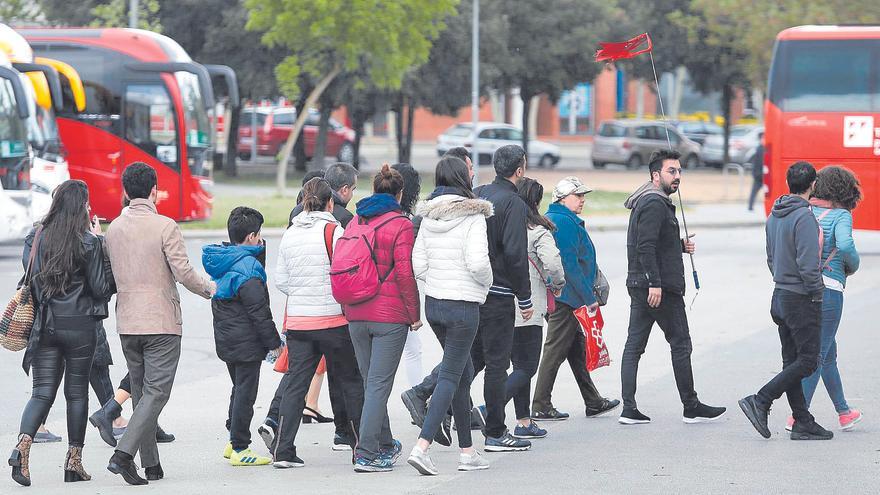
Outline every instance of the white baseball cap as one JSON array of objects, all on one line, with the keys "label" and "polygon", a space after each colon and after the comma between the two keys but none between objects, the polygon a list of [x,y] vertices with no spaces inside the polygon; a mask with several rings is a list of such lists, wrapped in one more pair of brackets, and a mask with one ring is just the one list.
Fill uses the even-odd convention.
[{"label": "white baseball cap", "polygon": [[570,195],[574,194],[578,195],[592,192],[592,190],[582,183],[581,180],[573,176],[568,176],[558,182],[553,191],[554,202],[562,199]]}]

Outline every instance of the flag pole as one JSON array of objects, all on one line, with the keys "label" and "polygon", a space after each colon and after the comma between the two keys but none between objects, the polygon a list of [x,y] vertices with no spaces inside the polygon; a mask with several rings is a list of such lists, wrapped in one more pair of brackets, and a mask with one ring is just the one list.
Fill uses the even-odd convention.
[{"label": "flag pole", "polygon": [[[671,152],[672,149],[667,120],[665,114],[657,73],[653,57],[653,51],[649,51],[651,63],[659,105],[664,126],[668,148]],[[683,224],[686,236],[686,240],[690,238],[681,194],[680,187],[677,190]],[[700,288],[700,284],[697,271],[695,266],[693,253],[689,253],[690,263],[692,267],[692,273],[697,293],[698,295]]]}]

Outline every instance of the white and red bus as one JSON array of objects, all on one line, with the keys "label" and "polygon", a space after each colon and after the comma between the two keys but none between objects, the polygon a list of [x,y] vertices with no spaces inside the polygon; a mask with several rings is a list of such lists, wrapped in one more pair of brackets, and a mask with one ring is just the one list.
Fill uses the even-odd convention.
[{"label": "white and red bus", "polygon": [[149,31],[117,28],[95,29],[89,28],[59,29],[21,29],[36,55],[64,61],[79,73],[86,92],[86,108],[79,112],[71,98],[66,98],[58,119],[59,132],[68,152],[71,177],[86,180],[93,192],[91,199],[92,207],[97,215],[109,219],[118,217],[122,204],[121,174],[127,164],[137,161],[148,163],[157,171],[159,192],[158,209],[161,214],[183,221],[208,218],[212,212],[211,175],[214,136],[213,119],[214,95],[211,80],[212,74],[224,78],[232,104],[237,105],[238,91],[233,71],[225,66],[206,66],[193,62],[181,46],[169,38]]},{"label": "white and red bus", "polygon": [[853,213],[855,228],[880,230],[880,111],[880,26],[801,26],[784,30],[777,35],[769,77],[768,94],[765,104],[765,184],[769,190],[764,203],[768,215],[774,200],[787,192],[785,174],[790,164],[802,160],[809,161],[819,168],[831,165],[842,165],[856,173],[862,185],[864,199]]}]

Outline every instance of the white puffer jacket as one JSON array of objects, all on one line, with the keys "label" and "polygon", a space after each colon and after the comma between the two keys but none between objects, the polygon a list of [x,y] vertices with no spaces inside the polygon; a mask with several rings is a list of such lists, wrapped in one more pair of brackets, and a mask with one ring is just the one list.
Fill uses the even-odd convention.
[{"label": "white puffer jacket", "polygon": [[528,227],[528,246],[529,268],[533,308],[534,308],[533,316],[528,320],[523,319],[521,312],[516,311],[515,327],[536,325],[543,326],[544,318],[547,313],[547,291],[548,285],[551,290],[561,290],[565,284],[565,275],[560,253],[552,233],[541,225]]},{"label": "white puffer jacket", "polygon": [[433,199],[419,203],[414,214],[423,217],[413,251],[413,267],[416,278],[425,281],[425,294],[435,299],[454,300],[484,303],[493,279],[488,250],[486,219],[494,213],[490,202],[478,199],[470,199],[455,195],[442,195]]},{"label": "white puffer jacket", "polygon": [[277,289],[288,296],[287,305],[287,316],[336,316],[342,314],[342,308],[333,297],[329,275],[330,263],[324,238],[325,225],[331,223],[336,225],[333,237],[333,246],[342,235],[344,230],[330,212],[305,212],[294,217],[292,224],[284,234],[281,241],[275,275]]}]

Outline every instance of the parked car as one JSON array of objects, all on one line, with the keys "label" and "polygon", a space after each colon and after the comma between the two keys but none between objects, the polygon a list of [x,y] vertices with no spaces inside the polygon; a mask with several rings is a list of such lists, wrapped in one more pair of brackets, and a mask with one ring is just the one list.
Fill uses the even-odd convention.
[{"label": "parked car", "polygon": [[657,150],[668,148],[666,131],[672,147],[682,155],[681,161],[683,168],[692,169],[700,165],[700,145],[679,133],[672,125],[665,125],[661,122],[638,120],[609,120],[602,123],[593,142],[592,161],[595,168],[602,168],[609,163],[626,164],[628,168],[635,169],[648,163],[651,153]]},{"label": "parked car", "polygon": [[[487,122],[478,122],[477,127],[477,149],[480,165],[491,165],[492,155],[499,147],[510,144],[522,145],[522,130],[512,125]],[[459,123],[449,128],[438,137],[437,148],[438,156],[442,156],[445,152],[454,147],[462,146],[470,150],[475,140],[473,127],[473,123]],[[549,168],[554,166],[560,161],[560,148],[555,145],[537,140],[530,140],[528,146],[528,163],[543,168]]]},{"label": "parked car", "polygon": [[713,135],[718,135],[722,134],[723,130],[720,126],[709,122],[699,121],[682,121],[674,123],[675,128],[682,134],[693,141],[702,145],[707,137]]},{"label": "parked car", "polygon": [[[730,138],[728,147],[729,159],[729,163],[733,163],[742,164],[746,163],[749,153],[757,147],[759,143],[759,137],[764,130],[763,126],[755,125],[738,125],[732,127],[730,131]],[[701,158],[704,163],[720,167],[723,163],[723,135],[708,136],[701,152]]]},{"label": "parked car", "polygon": [[[291,107],[256,107],[257,129],[257,156],[277,156],[290,134],[296,119],[296,110]],[[354,147],[355,131],[330,118],[325,152],[327,156],[336,156],[339,161],[352,162],[354,157]],[[238,154],[241,159],[247,160],[251,157],[253,107],[247,107],[242,110],[238,134]],[[310,108],[301,137],[304,141],[306,157],[313,157],[319,129],[319,111]]]}]

